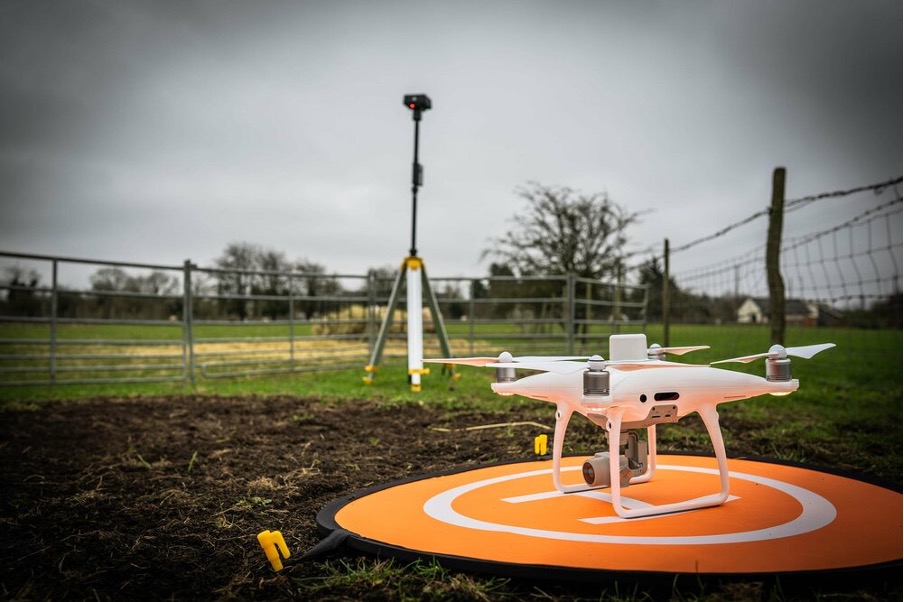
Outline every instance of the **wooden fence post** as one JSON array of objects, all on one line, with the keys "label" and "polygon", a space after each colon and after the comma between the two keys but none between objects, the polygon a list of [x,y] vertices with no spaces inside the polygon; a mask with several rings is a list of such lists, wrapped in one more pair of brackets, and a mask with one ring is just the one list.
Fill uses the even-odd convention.
[{"label": "wooden fence post", "polygon": [[770,312],[771,344],[785,345],[785,288],[780,268],[781,249],[783,222],[783,211],[785,191],[785,182],[786,170],[782,167],[778,167],[773,171],[772,196],[769,217],[769,224],[766,251],[766,267],[770,301]]},{"label": "wooden fence post", "polygon": [[183,265],[183,314],[182,318],[183,340],[183,373],[193,387],[196,383],[193,326],[193,298],[194,294],[192,284],[192,271],[195,267],[188,258]]},{"label": "wooden fence post", "polygon": [[566,342],[568,355],[573,355],[575,352],[575,343],[576,311],[576,278],[573,273],[569,273],[566,278],[567,325]]},{"label": "wooden fence post", "polygon": [[670,277],[669,272],[670,268],[669,245],[669,240],[664,238],[662,289],[661,309],[662,313],[663,333],[662,345],[667,348],[670,344],[670,295],[669,287]]}]

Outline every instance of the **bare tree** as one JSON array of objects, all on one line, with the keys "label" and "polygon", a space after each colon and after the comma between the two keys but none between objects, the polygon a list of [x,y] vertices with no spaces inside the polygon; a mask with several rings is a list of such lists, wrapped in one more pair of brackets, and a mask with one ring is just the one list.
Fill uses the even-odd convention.
[{"label": "bare tree", "polygon": [[227,295],[232,297],[223,301],[227,313],[237,316],[241,320],[245,320],[248,316],[247,300],[238,297],[250,295],[253,278],[253,274],[249,273],[257,268],[257,257],[260,251],[260,247],[249,243],[235,242],[227,245],[222,255],[215,260],[216,267],[228,271],[217,274],[217,292],[221,295]]},{"label": "bare tree", "polygon": [[0,301],[5,295],[5,310],[14,315],[31,316],[37,316],[41,314],[41,304],[37,294],[40,275],[34,270],[15,265],[6,268],[7,278],[4,289],[0,295]]},{"label": "bare tree", "polygon": [[637,222],[639,214],[628,211],[611,200],[606,193],[583,194],[567,187],[554,187],[531,182],[515,191],[518,195],[528,201],[527,208],[514,216],[515,227],[501,237],[494,240],[495,247],[485,251],[484,255],[492,255],[504,261],[517,275],[572,274],[587,278],[615,278],[626,261],[627,228]]},{"label": "bare tree", "polygon": [[[244,320],[257,315],[275,319],[287,316],[289,312],[288,298],[290,293],[296,297],[313,296],[332,292],[341,288],[337,279],[325,276],[325,267],[305,260],[289,262],[283,252],[267,249],[255,244],[244,242],[229,243],[215,263],[224,272],[216,273],[218,294],[231,297],[223,302],[223,306],[229,314]],[[296,304],[296,310],[309,315],[313,310],[306,300]],[[264,296],[268,299],[254,301],[251,296]],[[275,298],[284,296],[286,300]]]},{"label": "bare tree", "polygon": [[101,291],[127,291],[136,292],[133,279],[123,269],[116,267],[107,267],[96,270],[89,278],[91,284],[92,290]]}]

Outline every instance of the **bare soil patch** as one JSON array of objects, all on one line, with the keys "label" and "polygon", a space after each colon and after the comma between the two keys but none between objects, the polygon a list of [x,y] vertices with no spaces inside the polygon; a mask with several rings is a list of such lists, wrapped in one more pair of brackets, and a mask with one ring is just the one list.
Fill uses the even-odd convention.
[{"label": "bare soil patch", "polygon": [[[448,573],[400,584],[398,580],[336,579],[337,567],[374,568],[349,551],[328,559],[302,562],[297,559],[320,540],[315,523],[316,513],[330,501],[371,485],[457,467],[531,456],[537,428],[528,425],[465,431],[475,425],[529,421],[553,426],[550,408],[521,406],[507,411],[447,410],[428,404],[329,403],[291,397],[245,398],[174,397],[158,399],[132,398],[49,403],[27,410],[8,410],[0,413],[0,551],[0,597],[7,599],[279,599],[291,597],[330,599],[397,599],[405,596],[447,598],[599,597],[604,584],[590,589],[560,584],[502,581],[481,590],[469,576]],[[282,572],[274,574],[256,540],[258,531],[281,530],[293,555]],[[773,595],[775,590],[764,584],[738,583],[710,587],[711,595],[756,599]],[[569,445],[581,449],[599,448],[600,431],[585,421],[575,420]],[[846,595],[884,598],[895,584],[854,581],[837,590]],[[662,438],[663,448],[682,447],[682,430]],[[749,447],[748,453],[765,453],[752,442],[738,442]]]}]

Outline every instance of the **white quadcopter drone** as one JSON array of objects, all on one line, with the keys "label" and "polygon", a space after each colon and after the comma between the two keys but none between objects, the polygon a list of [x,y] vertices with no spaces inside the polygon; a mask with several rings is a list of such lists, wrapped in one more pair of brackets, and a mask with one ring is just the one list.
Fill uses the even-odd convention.
[{"label": "white quadcopter drone", "polygon": [[[679,355],[709,346],[673,347],[648,346],[645,334],[627,334],[610,336],[610,360],[595,355],[582,362],[571,361],[587,357],[514,357],[506,351],[496,357],[424,359],[428,362],[491,367],[496,369],[496,382],[491,385],[494,392],[502,396],[515,395],[556,403],[552,477],[555,486],[561,493],[573,493],[609,487],[612,505],[619,517],[633,518],[685,511],[721,505],[729,498],[729,475],[726,451],[719,423],[717,404],[768,394],[782,397],[798,389],[799,381],[791,378],[790,356],[809,358],[836,345],[830,343],[787,348],[774,344],[768,352],[713,362],[747,362],[766,357],[766,378],[709,366],[671,362],[663,360],[667,353]],[[721,490],[717,493],[679,502],[635,508],[623,507],[621,488],[652,480],[656,467],[656,425],[675,422],[694,411],[699,414],[711,439],[719,470]],[[561,479],[561,460],[564,436],[571,417],[576,411],[606,431],[610,451],[597,454],[583,463],[582,472],[586,485],[565,485]],[[517,379],[516,369],[542,372]],[[646,441],[638,437],[638,430],[646,428]]]}]

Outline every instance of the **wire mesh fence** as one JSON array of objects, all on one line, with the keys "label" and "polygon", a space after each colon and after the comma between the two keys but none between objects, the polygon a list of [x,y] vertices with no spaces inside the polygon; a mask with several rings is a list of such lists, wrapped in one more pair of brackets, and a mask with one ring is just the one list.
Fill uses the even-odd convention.
[{"label": "wire mesh fence", "polygon": [[[902,206],[901,177],[876,184],[784,201],[784,235],[781,240],[779,273],[784,286],[784,320],[789,328],[851,328],[900,329],[902,325]],[[766,261],[766,228],[771,212],[767,208],[717,232],[671,250],[670,299],[670,318],[677,324],[713,324],[736,329],[739,341],[756,324],[769,324],[773,319]],[[717,240],[724,244],[719,247],[739,250],[726,258],[683,270],[685,251],[700,245],[714,245]],[[743,246],[736,240],[745,240],[740,232],[759,227],[761,243]],[[825,211],[825,203],[834,203],[832,212]],[[877,356],[889,351],[877,349]]]}]

